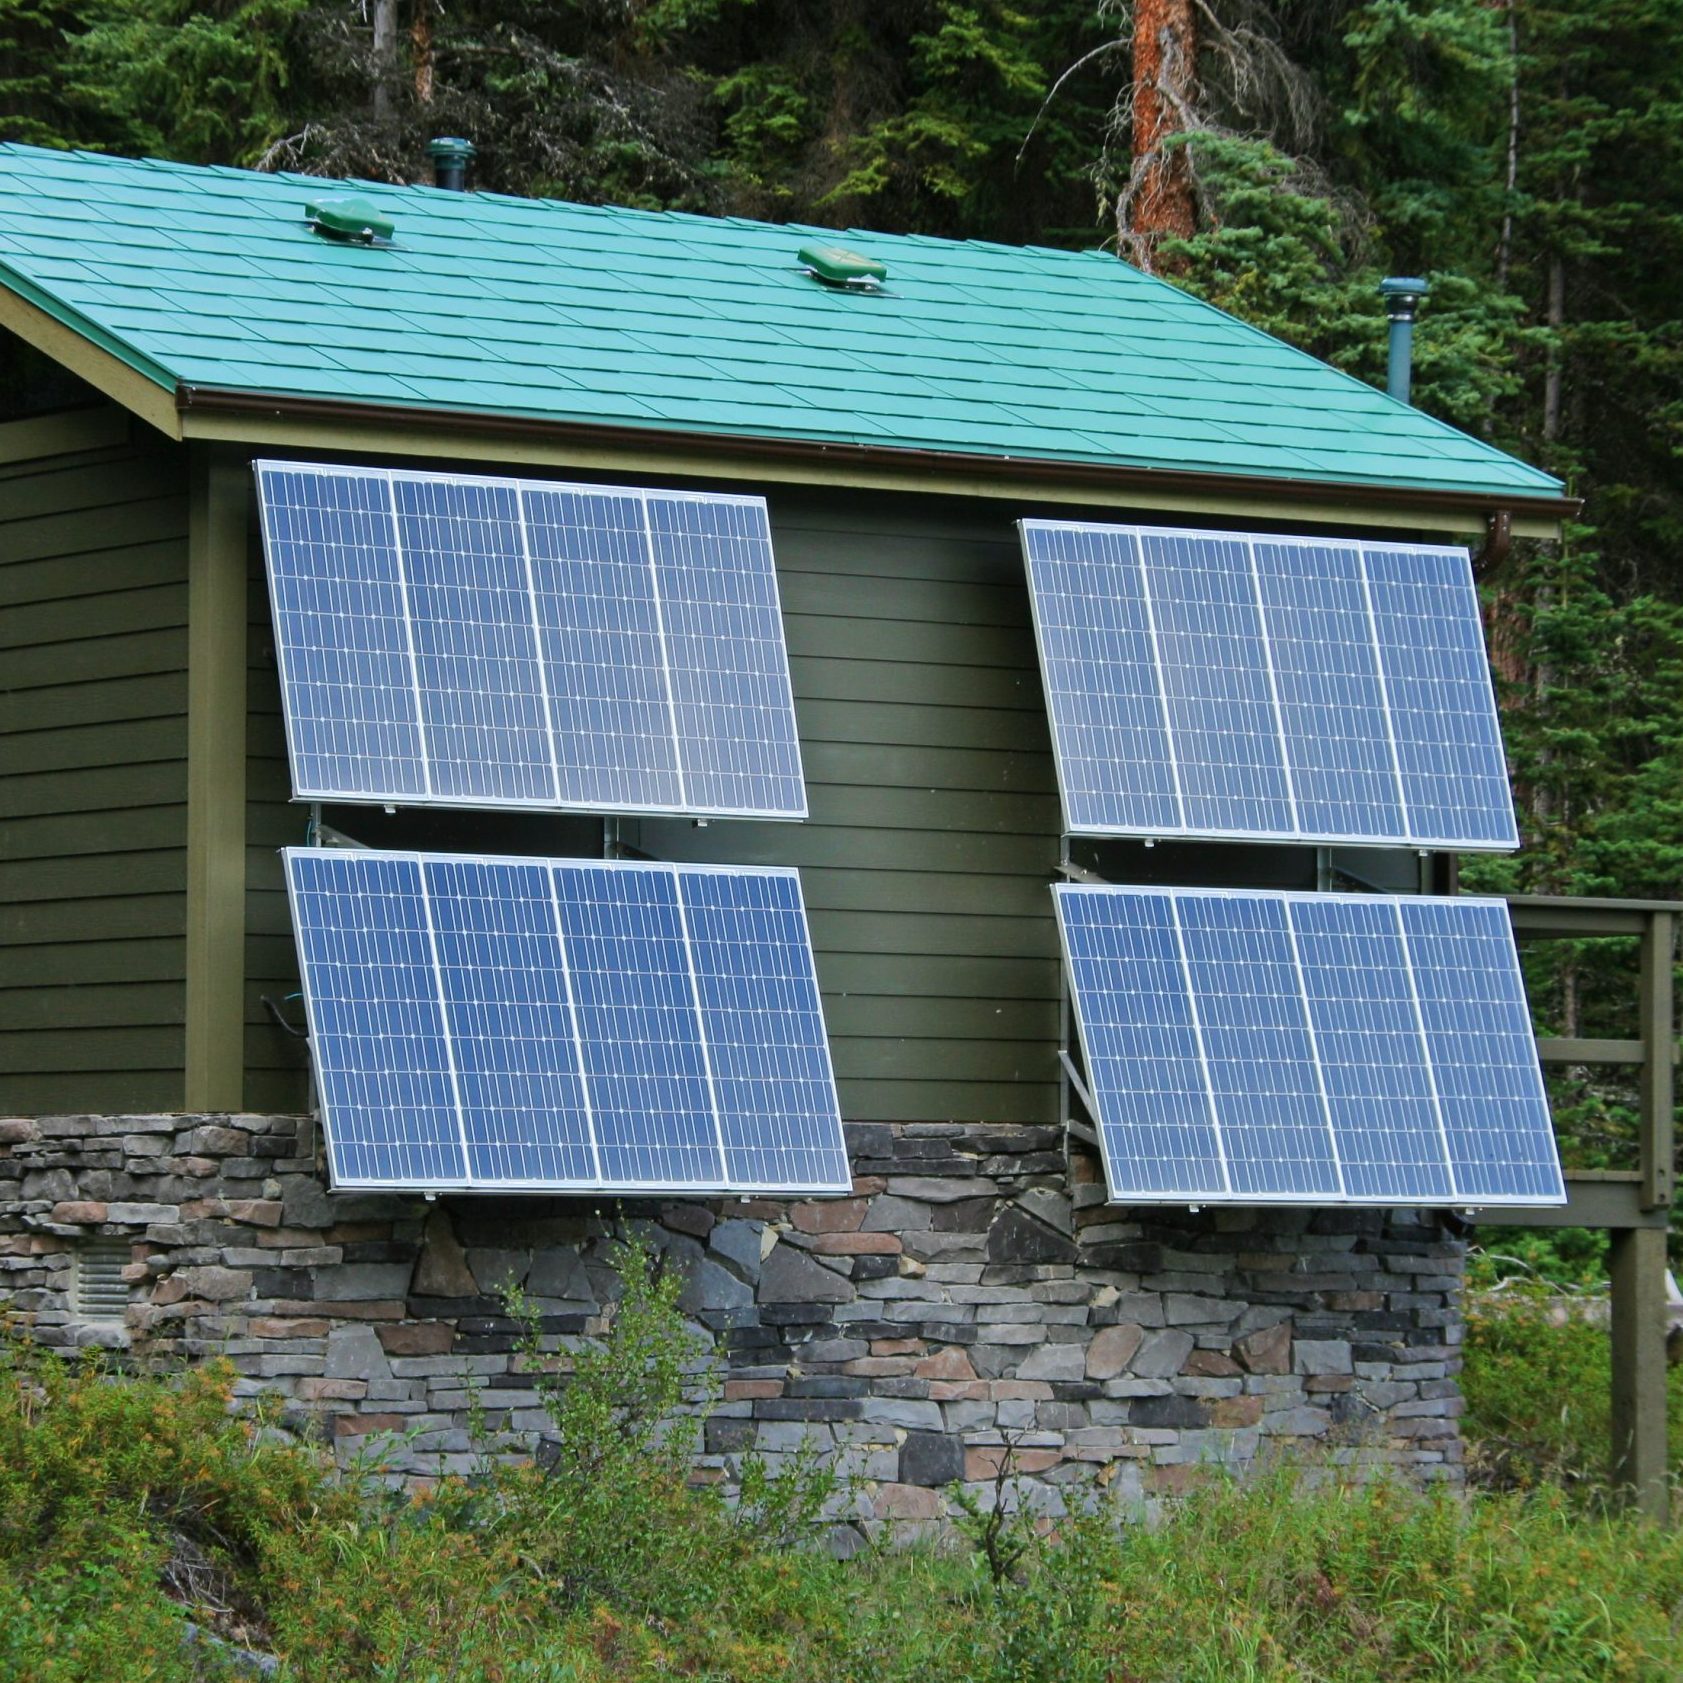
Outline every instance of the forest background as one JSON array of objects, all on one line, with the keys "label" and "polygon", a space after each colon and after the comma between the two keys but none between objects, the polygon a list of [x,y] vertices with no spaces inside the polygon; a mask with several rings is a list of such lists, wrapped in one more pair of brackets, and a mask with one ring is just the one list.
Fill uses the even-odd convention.
[{"label": "forest background", "polygon": [[[1562,543],[1518,542],[1480,577],[1521,812],[1522,853],[1465,871],[1469,888],[1683,899],[1683,0],[780,0],[0,0],[0,139],[389,181],[430,179],[426,141],[458,133],[477,145],[476,185],[504,192],[953,237],[1111,249],[1361,378],[1383,384],[1385,329],[1375,283],[1385,274],[1424,275],[1432,287],[1418,326],[1414,399],[1425,410],[1561,476],[1584,506]],[[1531,960],[1534,1010],[1545,1033],[1628,1036],[1634,1007],[1628,943],[1551,944]],[[1631,1094],[1612,1071],[1558,1071],[1558,1111],[1567,1159],[1583,1167],[1628,1166],[1634,1149]],[[1550,1273],[1599,1273],[1599,1241],[1586,1234],[1533,1252]]]}]

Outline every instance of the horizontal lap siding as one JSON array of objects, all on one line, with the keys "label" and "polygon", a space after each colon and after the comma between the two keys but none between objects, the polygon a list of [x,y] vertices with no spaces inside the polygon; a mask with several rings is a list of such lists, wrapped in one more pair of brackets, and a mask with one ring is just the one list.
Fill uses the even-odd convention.
[{"label": "horizontal lap siding", "polygon": [[70,456],[53,456],[0,470],[0,923],[0,1106],[20,1111],[174,1108],[182,1102],[185,904],[187,496],[181,453],[139,435],[133,445]]},{"label": "horizontal lap siding", "polygon": [[263,1001],[267,997],[295,1024],[303,1024],[301,1001],[290,998],[300,987],[278,849],[306,842],[309,807],[291,803],[272,619],[254,501],[248,541],[248,737],[246,827],[247,875],[245,961],[245,1028],[246,1106],[254,1111],[300,1111],[309,1101],[305,1043],[279,1030]]},{"label": "horizontal lap siding", "polygon": [[810,806],[805,825],[715,823],[702,831],[674,821],[643,821],[643,846],[659,857],[800,866],[844,1112],[850,1119],[1052,1121],[1057,1108],[1058,954],[1048,885],[1058,857],[1059,809],[1019,548],[1005,509],[909,499],[772,495],[772,522]]},{"label": "horizontal lap siding", "polygon": [[[1057,948],[1048,884],[1058,857],[1059,811],[1020,555],[1006,510],[906,498],[780,493],[769,500],[810,807],[806,823],[625,821],[625,835],[657,858],[799,866],[807,899],[844,1113],[849,1119],[1046,1121],[1056,1116]],[[251,622],[251,755],[248,792],[247,1105],[283,1109],[304,1102],[299,1046],[275,1029],[258,1000],[296,990],[296,965],[275,849],[303,837],[304,808],[290,804],[268,608],[254,541]],[[376,844],[583,853],[578,824],[559,819],[401,815],[335,808],[329,820]]]}]

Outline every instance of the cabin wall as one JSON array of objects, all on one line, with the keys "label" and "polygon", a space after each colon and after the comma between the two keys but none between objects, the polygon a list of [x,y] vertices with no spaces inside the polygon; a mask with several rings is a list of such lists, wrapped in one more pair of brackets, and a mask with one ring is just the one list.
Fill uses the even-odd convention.
[{"label": "cabin wall", "polygon": [[10,1112],[167,1109],[183,1103],[188,485],[183,453],[109,408],[0,425],[0,851],[0,1108]]}]

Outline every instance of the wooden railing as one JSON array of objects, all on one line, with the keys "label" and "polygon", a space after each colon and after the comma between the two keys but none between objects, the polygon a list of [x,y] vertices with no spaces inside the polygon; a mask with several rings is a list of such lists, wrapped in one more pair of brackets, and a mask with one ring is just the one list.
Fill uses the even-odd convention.
[{"label": "wooden railing", "polygon": [[1567,1172],[1568,1203],[1563,1207],[1483,1212],[1479,1219],[1496,1225],[1602,1227],[1610,1232],[1612,1375],[1612,1475],[1637,1508],[1659,1520],[1667,1518],[1669,1498],[1666,1470],[1666,1239],[1675,1180],[1675,1083],[1678,1058],[1673,981],[1677,921],[1683,902],[1513,895],[1508,902],[1518,940],[1639,937],[1637,1037],[1626,1039],[1538,1037],[1538,1052],[1544,1065],[1606,1065],[1638,1067],[1638,1165],[1632,1169]]}]

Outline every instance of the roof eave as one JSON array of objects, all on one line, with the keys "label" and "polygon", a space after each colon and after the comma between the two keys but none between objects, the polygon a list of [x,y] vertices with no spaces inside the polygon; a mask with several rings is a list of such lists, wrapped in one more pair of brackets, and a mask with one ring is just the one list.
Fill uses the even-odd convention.
[{"label": "roof eave", "polygon": [[111,336],[103,334],[84,316],[61,305],[0,264],[0,325],[66,368],[113,401],[172,438],[183,438],[179,389],[170,373]]},{"label": "roof eave", "polygon": [[1508,514],[1514,535],[1552,538],[1581,505],[1577,498],[1521,495],[1510,489],[1459,490],[1273,477],[718,433],[271,394],[258,391],[184,384],[177,389],[183,436],[305,448],[353,448],[378,453],[413,453],[421,436],[482,460],[497,458],[605,471],[650,465],[656,457],[667,470],[707,477],[756,476],[791,482],[897,489],[1196,511],[1293,514],[1333,524],[1371,523],[1464,532],[1488,526],[1498,514]]}]

